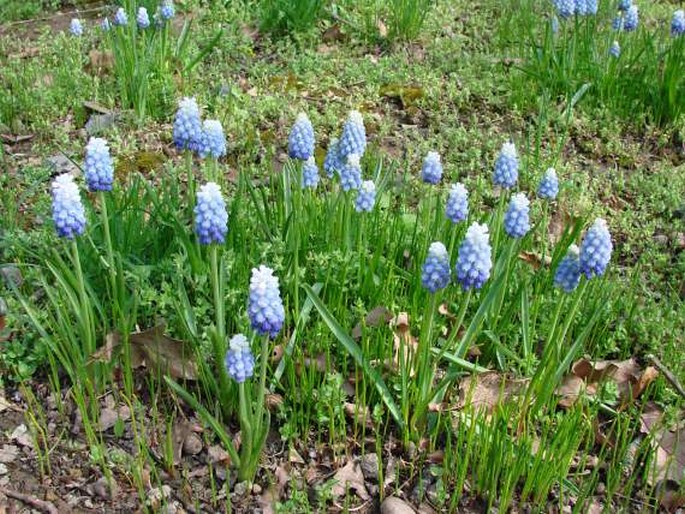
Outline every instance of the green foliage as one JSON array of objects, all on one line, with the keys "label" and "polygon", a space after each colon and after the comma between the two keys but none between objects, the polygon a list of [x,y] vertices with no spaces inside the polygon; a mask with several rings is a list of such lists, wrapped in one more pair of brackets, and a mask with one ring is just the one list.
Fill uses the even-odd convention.
[{"label": "green foliage", "polygon": [[272,33],[275,35],[283,35],[307,30],[313,27],[318,21],[323,11],[324,4],[324,0],[259,0],[257,8],[259,15],[259,25],[261,30]]},{"label": "green foliage", "polygon": [[420,34],[434,0],[389,0],[388,11],[389,37],[395,39],[411,41],[417,38]]}]

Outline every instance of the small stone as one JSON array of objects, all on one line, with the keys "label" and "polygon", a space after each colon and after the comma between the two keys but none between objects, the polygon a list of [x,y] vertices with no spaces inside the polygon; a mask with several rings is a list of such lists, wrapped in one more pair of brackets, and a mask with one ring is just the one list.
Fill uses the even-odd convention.
[{"label": "small stone", "polygon": [[661,246],[667,246],[669,241],[669,239],[667,235],[663,234],[657,234],[653,236],[653,239],[655,243]]},{"label": "small stone", "polygon": [[233,491],[236,496],[243,496],[246,494],[249,485],[247,481],[237,483],[234,487],[234,491]]},{"label": "small stone", "polygon": [[62,154],[56,154],[46,159],[46,166],[50,169],[52,177],[66,173],[71,173],[75,177],[79,177],[81,173],[80,169],[68,158]]},{"label": "small stone", "polygon": [[89,118],[85,126],[85,130],[88,135],[93,136],[105,131],[111,127],[117,122],[119,115],[114,113],[109,113],[105,114],[92,114]]},{"label": "small stone", "polygon": [[151,489],[148,493],[148,499],[146,503],[149,506],[153,507],[154,509],[158,508],[162,501],[166,499],[170,496],[172,491],[170,486],[166,485],[162,485],[164,486]]},{"label": "small stone", "polygon": [[371,453],[364,455],[361,459],[361,468],[363,473],[366,480],[378,481],[378,457],[376,453]]},{"label": "small stone", "polygon": [[416,514],[416,510],[407,503],[399,498],[391,496],[385,499],[381,505],[380,512],[382,514]]},{"label": "small stone", "polygon": [[9,264],[4,266],[0,267],[0,275],[8,286],[19,287],[23,284],[23,278],[22,274],[20,270],[17,266]]},{"label": "small stone", "polygon": [[257,484],[255,484],[252,486],[252,490],[253,494],[258,495],[262,493],[262,487]]},{"label": "small stone", "polygon": [[189,455],[197,455],[202,451],[203,447],[203,443],[201,439],[198,434],[194,433],[190,433],[185,439],[183,443],[183,453]]},{"label": "small stone", "polygon": [[6,465],[2,463],[0,463],[0,476],[5,475],[8,473],[8,469]]}]

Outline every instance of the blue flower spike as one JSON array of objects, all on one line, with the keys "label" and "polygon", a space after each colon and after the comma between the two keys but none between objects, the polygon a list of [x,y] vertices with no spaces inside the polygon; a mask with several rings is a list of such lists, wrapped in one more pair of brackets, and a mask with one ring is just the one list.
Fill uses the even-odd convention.
[{"label": "blue flower spike", "polygon": [[580,265],[580,271],[589,279],[595,276],[602,276],[605,272],[611,257],[613,246],[607,224],[605,220],[601,218],[597,218],[586,234],[581,243],[579,259]]},{"label": "blue flower spike", "polygon": [[571,245],[568,250],[566,255],[560,262],[554,276],[554,285],[567,293],[573,292],[578,286],[580,279],[579,248],[575,245]]},{"label": "blue flower spike", "polygon": [[621,53],[621,49],[618,41],[614,41],[611,46],[609,50],[609,54],[613,57],[615,58],[619,58]]},{"label": "blue flower spike", "polygon": [[85,212],[81,200],[78,187],[75,183],[71,174],[66,173],[56,177],[52,183],[52,216],[58,236],[64,238],[71,240],[83,234],[86,226]]},{"label": "blue flower spike", "polygon": [[672,17],[671,26],[671,34],[674,38],[685,34],[685,10],[679,9],[674,12]]},{"label": "blue flower spike", "polygon": [[147,29],[150,25],[150,20],[147,9],[144,7],[139,7],[137,13],[136,20],[137,24],[140,29]]},{"label": "blue flower spike", "polygon": [[324,160],[323,166],[327,176],[332,179],[336,172],[340,172],[342,168],[343,164],[341,163],[338,150],[339,142],[338,138],[332,138],[329,143],[328,150]]},{"label": "blue flower spike", "polygon": [[539,184],[537,191],[537,196],[542,199],[549,200],[555,200],[559,192],[559,181],[555,169],[550,167],[545,172]]},{"label": "blue flower spike", "polygon": [[371,212],[375,204],[376,194],[376,188],[374,182],[370,180],[365,180],[361,185],[358,190],[357,196],[355,200],[355,210],[358,212]]},{"label": "blue flower spike", "polygon": [[362,172],[360,164],[360,160],[359,155],[353,154],[347,157],[347,161],[340,171],[341,186],[343,191],[347,192],[351,190],[356,190],[360,188],[362,181]]},{"label": "blue flower spike", "polygon": [[492,267],[492,251],[489,240],[489,234],[487,225],[474,222],[468,229],[464,240],[459,248],[457,262],[455,268],[456,277],[464,290],[474,289],[479,290],[489,278]]},{"label": "blue flower spike", "polygon": [[314,155],[315,139],[315,133],[311,122],[305,113],[299,113],[291,130],[288,141],[289,153],[290,158],[299,159],[305,161]]},{"label": "blue flower spike", "polygon": [[260,335],[268,335],[271,339],[275,338],[284,325],[285,313],[279,290],[279,282],[277,277],[273,275],[273,270],[261,264],[260,268],[253,268],[250,283],[248,305],[248,315],[253,329]]},{"label": "blue flower spike", "polygon": [[173,128],[173,139],[176,146],[179,150],[188,149],[194,151],[198,151],[202,143],[203,131],[199,107],[195,98],[185,97],[179,101],[179,106],[175,118]]},{"label": "blue flower spike", "polygon": [[199,146],[198,151],[199,156],[202,158],[209,156],[214,159],[218,159],[226,155],[226,140],[221,123],[217,120],[204,120],[202,128],[202,135]]},{"label": "blue flower spike", "polygon": [[451,278],[450,258],[446,248],[442,242],[434,242],[430,245],[426,259],[422,267],[421,279],[423,287],[427,289],[430,293],[435,293],[439,290],[443,289],[449,285]]},{"label": "blue flower spike", "polygon": [[255,360],[251,350],[249,342],[243,334],[236,334],[229,340],[229,348],[225,357],[225,367],[228,375],[239,384],[252,377],[254,373]]},{"label": "blue flower spike", "polygon": [[515,145],[510,142],[506,142],[503,146],[496,160],[493,178],[494,184],[503,188],[509,189],[515,186],[518,180],[519,161]]},{"label": "blue flower spike", "polygon": [[361,158],[365,152],[366,144],[366,133],[362,115],[359,111],[354,110],[349,113],[347,120],[344,124],[342,134],[338,144],[338,154],[342,162],[346,162],[349,155],[357,155]]},{"label": "blue flower spike", "polygon": [[443,169],[439,153],[432,151],[427,154],[424,160],[422,168],[422,178],[423,182],[434,185],[439,183],[442,177]]},{"label": "blue flower spike", "polygon": [[637,5],[631,5],[629,9],[626,12],[623,24],[623,30],[627,32],[635,31],[638,27],[639,23],[639,11]]},{"label": "blue flower spike", "polygon": [[99,191],[111,191],[112,189],[114,174],[113,161],[110,155],[110,151],[107,143],[104,139],[92,137],[87,144],[86,149],[84,172],[85,180],[90,192]]},{"label": "blue flower spike", "polygon": [[128,16],[124,8],[120,7],[121,8],[118,8],[114,16],[114,25],[119,26],[126,26],[128,23]]},{"label": "blue flower spike", "polygon": [[74,36],[78,37],[82,36],[83,32],[83,28],[82,23],[79,19],[75,18],[71,20],[70,25],[70,33]]},{"label": "blue flower spike", "polygon": [[452,185],[452,186],[447,199],[445,215],[453,223],[458,223],[467,219],[468,215],[468,192],[464,185],[459,183]]},{"label": "blue flower spike", "polygon": [[195,217],[195,229],[199,242],[204,245],[215,244],[224,244],[226,234],[228,230],[228,216],[225,202],[222,196],[220,187],[216,183],[208,182],[200,188],[197,194],[197,199],[194,211]]},{"label": "blue flower spike", "polygon": [[520,238],[526,235],[530,229],[529,212],[529,208],[530,202],[524,193],[517,193],[512,196],[507,210],[504,216],[504,227],[507,234],[513,238]]},{"label": "blue flower spike", "polygon": [[311,189],[316,189],[318,185],[320,177],[319,176],[319,171],[315,160],[313,156],[304,162],[302,169],[302,178],[301,185],[302,189],[310,188]]}]

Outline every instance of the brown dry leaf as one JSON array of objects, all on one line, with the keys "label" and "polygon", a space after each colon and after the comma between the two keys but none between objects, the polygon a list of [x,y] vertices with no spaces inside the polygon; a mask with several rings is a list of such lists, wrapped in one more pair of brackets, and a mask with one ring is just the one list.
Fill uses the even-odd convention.
[{"label": "brown dry leaf", "polygon": [[380,19],[379,18],[376,25],[379,33],[380,38],[387,38],[388,34],[388,29],[385,23]]},{"label": "brown dry leaf", "polygon": [[329,28],[325,30],[322,36],[322,41],[326,43],[338,42],[343,40],[345,36],[342,32],[340,25],[336,23],[330,26]]},{"label": "brown dry leaf", "polygon": [[457,408],[461,409],[469,405],[477,409],[483,408],[489,411],[514,396],[528,383],[528,379],[510,379],[494,371],[490,371],[478,375],[474,375],[467,377],[460,382],[460,396],[457,404]]},{"label": "brown dry leaf", "polygon": [[585,387],[585,383],[583,379],[574,375],[567,375],[562,381],[556,391],[557,395],[562,396],[558,403],[562,408],[570,408],[577,400],[581,395]]},{"label": "brown dry leaf", "polygon": [[348,402],[344,402],[344,411],[346,415],[350,418],[354,420],[359,424],[365,424],[369,428],[373,428],[374,426],[370,411],[368,407],[360,407],[354,403]]},{"label": "brown dry leaf", "polygon": [[[367,327],[376,327],[389,322],[392,318],[392,312],[386,307],[381,305],[373,308],[366,316],[364,322]],[[361,338],[362,334],[362,325],[360,321],[352,330],[352,336],[355,340]]]},{"label": "brown dry leaf", "polygon": [[101,432],[105,432],[114,426],[119,419],[125,421],[129,419],[131,414],[128,406],[123,405],[116,410],[107,406],[101,410],[99,420],[99,429]]},{"label": "brown dry leaf", "polygon": [[381,87],[379,92],[381,97],[387,98],[398,104],[402,109],[406,109],[416,104],[418,100],[424,96],[424,91],[422,87],[417,85],[386,84]]},{"label": "brown dry leaf", "polygon": [[[536,270],[540,268],[543,262],[542,256],[536,252],[524,251],[519,254],[519,259],[529,264]],[[551,263],[551,256],[547,255],[544,258],[544,262],[545,266],[549,266]]]},{"label": "brown dry leaf", "polygon": [[272,483],[270,487],[265,490],[263,494],[259,497],[258,502],[262,509],[262,514],[273,514],[275,511],[275,506],[280,500],[287,484],[290,480],[290,475],[283,466],[278,466],[274,473],[276,480],[275,484]]},{"label": "brown dry leaf", "polygon": [[344,496],[348,488],[354,490],[357,495],[363,500],[369,500],[370,496],[365,486],[363,474],[360,464],[354,461],[348,461],[348,463],[337,471],[332,479],[335,483],[331,490],[331,494],[336,498]]},{"label": "brown dry leaf", "polygon": [[553,213],[550,219],[548,227],[548,237],[550,242],[555,245],[560,241],[566,227],[574,223],[574,218],[565,211],[559,208],[557,211]]},{"label": "brown dry leaf", "polygon": [[114,66],[114,56],[111,51],[107,51],[91,50],[89,53],[89,64],[92,71],[99,73],[113,70]]},{"label": "brown dry leaf", "polygon": [[274,411],[278,409],[282,405],[284,400],[282,395],[275,393],[270,393],[265,396],[265,403],[267,407],[270,411]]},{"label": "brown dry leaf", "polygon": [[303,360],[305,367],[315,369],[317,372],[324,373],[328,371],[326,354],[320,353],[314,358],[305,357]]},{"label": "brown dry leaf", "polygon": [[16,445],[10,444],[5,444],[0,450],[0,463],[4,463],[3,464],[12,462],[18,457],[19,453],[19,449]]},{"label": "brown dry leaf", "polygon": [[220,445],[210,446],[207,450],[209,464],[214,464],[219,463],[229,465],[230,463],[230,457],[227,451]]}]

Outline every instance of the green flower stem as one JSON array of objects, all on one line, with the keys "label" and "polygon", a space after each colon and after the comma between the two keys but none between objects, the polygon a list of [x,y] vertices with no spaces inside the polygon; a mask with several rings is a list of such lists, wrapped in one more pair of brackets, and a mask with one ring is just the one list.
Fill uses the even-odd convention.
[{"label": "green flower stem", "polygon": [[227,373],[223,365],[225,350],[226,329],[224,315],[223,286],[223,267],[220,267],[219,252],[219,245],[213,244],[210,248],[210,254],[211,278],[214,302],[216,330],[213,339],[212,337],[216,370],[219,378],[222,400],[222,405],[228,405],[227,399],[230,389]]},{"label": "green flower stem", "polygon": [[239,395],[239,410],[241,433],[241,460],[239,470],[239,478],[241,481],[253,479],[250,468],[251,468],[251,457],[253,448],[253,438],[254,430],[250,421],[250,414],[252,411],[252,405],[248,403],[246,391],[246,386],[245,382],[238,383]]},{"label": "green flower stem", "polygon": [[113,319],[119,321],[119,329],[124,330],[122,306],[120,300],[121,289],[119,286],[119,281],[117,275],[117,269],[114,254],[109,222],[109,218],[107,206],[107,196],[103,190],[98,193],[101,206],[101,214],[106,246],[110,284],[113,304]]}]

